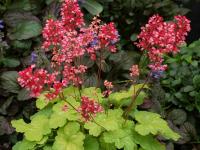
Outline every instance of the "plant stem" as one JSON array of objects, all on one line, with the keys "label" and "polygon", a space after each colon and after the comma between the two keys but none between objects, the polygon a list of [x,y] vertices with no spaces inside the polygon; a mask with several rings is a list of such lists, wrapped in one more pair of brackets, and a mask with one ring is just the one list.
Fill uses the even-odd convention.
[{"label": "plant stem", "polygon": [[100,63],[98,69],[98,76],[97,89],[100,85],[100,81],[101,75],[101,70],[102,56],[102,50],[100,50]]},{"label": "plant stem", "polygon": [[59,97],[72,107],[73,109],[79,113],[79,112],[71,103],[67,101],[63,93],[63,92],[59,94]]},{"label": "plant stem", "polygon": [[126,80],[122,81],[114,82],[114,84],[124,83],[133,82],[133,80]]},{"label": "plant stem", "polygon": [[148,76],[140,89],[132,96],[132,100],[130,105],[128,106],[123,115],[127,121],[127,118],[135,103],[136,98],[138,97],[140,93],[147,83],[149,78],[149,74]]},{"label": "plant stem", "polygon": [[90,117],[91,117],[93,122],[99,126],[105,129],[106,131],[105,127],[104,127],[95,121],[95,120],[91,114],[90,113]]}]

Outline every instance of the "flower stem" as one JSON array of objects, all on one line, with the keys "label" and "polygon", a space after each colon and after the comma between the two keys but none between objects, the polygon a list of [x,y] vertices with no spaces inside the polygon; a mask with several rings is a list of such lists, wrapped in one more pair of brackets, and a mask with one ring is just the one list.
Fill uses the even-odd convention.
[{"label": "flower stem", "polygon": [[148,76],[140,89],[132,96],[132,100],[130,105],[128,106],[123,115],[125,118],[126,121],[127,119],[129,114],[133,107],[135,103],[136,98],[138,97],[140,93],[147,83],[149,79],[149,74]]}]

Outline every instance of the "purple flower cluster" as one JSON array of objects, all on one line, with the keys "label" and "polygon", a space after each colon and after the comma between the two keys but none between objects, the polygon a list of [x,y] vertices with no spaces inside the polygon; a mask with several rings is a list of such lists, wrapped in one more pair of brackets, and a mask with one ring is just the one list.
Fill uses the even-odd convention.
[{"label": "purple flower cluster", "polygon": [[3,20],[0,20],[0,30],[4,28]]}]

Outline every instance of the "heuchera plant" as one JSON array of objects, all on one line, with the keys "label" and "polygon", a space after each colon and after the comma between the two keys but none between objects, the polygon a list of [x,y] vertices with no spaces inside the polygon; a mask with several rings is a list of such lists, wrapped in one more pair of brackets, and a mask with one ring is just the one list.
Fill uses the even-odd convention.
[{"label": "heuchera plant", "polygon": [[[119,36],[114,23],[102,24],[100,20],[96,17],[89,26],[85,24],[82,13],[78,5],[77,0],[65,0],[61,9],[61,16],[60,20],[48,19],[43,30],[43,35],[44,41],[42,47],[46,52],[51,54],[51,70],[46,70],[43,68],[37,68],[36,65],[32,65],[19,73],[18,83],[22,86],[29,90],[32,97],[37,97],[36,104],[39,112],[32,116],[28,124],[22,119],[12,121],[13,128],[14,126],[17,132],[24,133],[24,138],[13,146],[13,150],[33,150],[37,149],[50,150],[114,150],[118,149],[131,150],[164,150],[166,146],[155,138],[158,135],[162,136],[165,140],[170,139],[177,140],[181,137],[169,128],[167,122],[161,118],[161,116],[155,113],[137,110],[137,105],[142,104],[145,97],[147,96],[143,89],[148,89],[147,82],[141,84],[137,84],[137,79],[140,75],[138,65],[133,65],[130,69],[130,74],[133,84],[127,91],[113,92],[113,83],[105,80],[104,85],[106,90],[102,92],[98,87],[92,87],[86,88],[81,85],[85,82],[82,78],[83,74],[87,72],[87,67],[81,64],[81,60],[85,55],[89,55],[92,60],[96,60],[98,56],[102,60],[102,57],[96,54],[106,50],[115,53],[117,50],[115,45],[119,40]],[[139,41],[136,45],[146,51],[151,62],[149,66],[151,70],[150,75],[156,72],[165,70],[166,68],[162,63],[162,55],[172,52],[178,52],[178,46],[184,42],[186,34],[190,29],[189,21],[183,16],[176,16],[174,21],[165,23],[159,15],[151,17],[148,24],[144,27],[142,27],[142,31],[138,37]]]}]

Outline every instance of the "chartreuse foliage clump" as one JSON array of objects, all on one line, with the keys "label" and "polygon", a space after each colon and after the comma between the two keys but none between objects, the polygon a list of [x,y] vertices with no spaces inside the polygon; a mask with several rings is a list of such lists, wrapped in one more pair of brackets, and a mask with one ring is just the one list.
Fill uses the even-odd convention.
[{"label": "chartreuse foliage clump", "polygon": [[[141,104],[146,96],[145,92],[141,92],[136,100],[135,105],[131,113],[130,117],[124,117],[124,112],[123,108],[124,104],[130,103],[133,93],[131,92],[133,85],[129,90],[112,93],[109,97],[105,98],[101,93],[101,90],[93,87],[88,88],[84,88],[80,91],[76,88],[71,86],[63,90],[63,99],[59,98],[50,101],[46,99],[41,95],[36,101],[39,111],[31,117],[30,122],[26,122],[22,119],[12,121],[12,125],[16,130],[16,131],[24,134],[22,141],[20,141],[13,146],[13,150],[40,150],[38,149],[47,150],[115,150],[119,149],[130,150],[165,150],[165,145],[160,143],[156,138],[157,135],[164,137],[166,139],[178,140],[180,136],[169,128],[166,121],[162,119],[160,115],[150,112],[137,110],[137,105]],[[91,120],[85,121],[80,114],[79,109],[81,102],[81,96],[86,96],[86,95],[100,103],[104,107],[104,111],[93,116]],[[137,91],[141,85],[135,85],[135,90]],[[108,107],[111,102],[113,104],[112,108]]]}]

